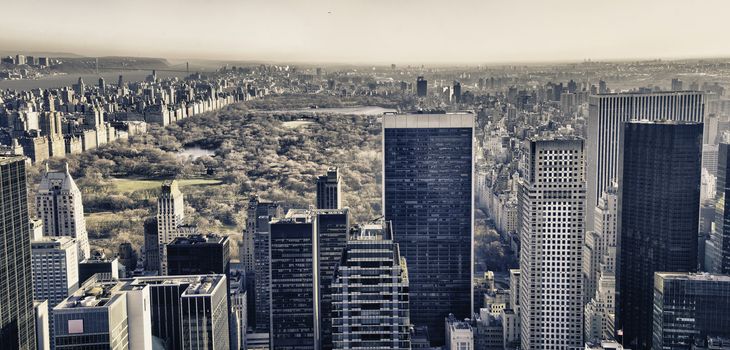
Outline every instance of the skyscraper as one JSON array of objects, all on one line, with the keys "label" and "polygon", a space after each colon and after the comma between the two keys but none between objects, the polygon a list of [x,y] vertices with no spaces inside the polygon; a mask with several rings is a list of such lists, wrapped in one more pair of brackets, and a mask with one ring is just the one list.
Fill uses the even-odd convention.
[{"label": "skyscraper", "polygon": [[47,300],[53,307],[66,298],[79,287],[78,254],[78,247],[74,239],[66,236],[48,237],[43,236],[31,241],[33,286],[35,300]]},{"label": "skyscraper", "polygon": [[229,349],[229,313],[227,293],[227,279],[225,275],[215,274],[208,275],[166,276],[140,277],[125,281],[119,288],[119,292],[127,293],[144,290],[148,291],[149,299],[147,309],[149,309],[151,324],[148,328],[152,337],[170,349],[201,349],[220,350]]},{"label": "skyscraper", "polygon": [[[260,200],[258,196],[252,196],[249,201],[246,231],[241,249],[241,260],[244,264],[244,268],[252,268],[252,270],[246,270],[246,282],[249,323],[255,325],[255,329],[259,332],[269,333],[270,323],[270,264],[269,245],[270,221],[274,218],[283,216],[283,209],[279,203]],[[250,244],[251,253],[247,253],[245,249],[249,249]],[[252,267],[247,267],[247,264],[252,264]]]},{"label": "skyscraper", "polygon": [[673,78],[671,81],[671,90],[674,91],[679,91],[683,90],[683,82],[677,78]]},{"label": "skyscraper", "polygon": [[254,236],[259,230],[259,218],[266,216],[273,218],[283,216],[283,210],[278,202],[263,201],[256,195],[250,197],[247,210],[246,228],[244,234],[243,241],[243,245],[240,250],[240,259],[243,264],[246,271],[251,272],[255,271],[254,254]]},{"label": "skyscraper", "polygon": [[587,196],[588,214],[586,219],[588,229],[593,229],[594,223],[594,218],[590,211],[596,205],[601,194],[616,180],[618,167],[620,134],[622,123],[633,120],[671,120],[703,122],[704,116],[704,96],[702,92],[683,91],[678,92],[600,94],[589,97],[589,116],[587,122],[586,153],[587,186],[588,192]]},{"label": "skyscraper", "polygon": [[189,285],[185,292],[181,295],[180,304],[181,302],[182,349],[219,350],[226,350],[230,349],[228,294],[228,290],[225,275],[216,275],[212,276],[203,276]]},{"label": "skyscraper", "polygon": [[453,86],[453,92],[454,98],[456,103],[460,103],[462,98],[461,85],[462,84],[458,81],[454,81]]},{"label": "skyscraper", "polygon": [[27,198],[25,158],[17,156],[0,156],[0,210],[1,216],[0,241],[0,305],[0,337],[2,345],[10,349],[32,350],[36,348],[35,318],[33,301],[29,215],[28,211]]},{"label": "skyscraper", "polygon": [[316,220],[309,210],[291,209],[284,218],[272,219],[270,231],[270,293],[271,297],[270,336],[270,350],[318,349],[320,345],[319,280],[317,264],[316,245],[317,247]]},{"label": "skyscraper", "polygon": [[531,139],[527,144],[527,163],[521,178],[519,189],[520,243],[520,304],[521,344],[523,349],[559,349],[582,347],[583,290],[581,273],[583,237],[585,230],[585,213],[584,140],[574,138]]},{"label": "skyscraper", "polygon": [[338,167],[330,167],[325,175],[318,177],[317,184],[317,209],[341,209],[342,206],[341,201],[341,180]]},{"label": "skyscraper", "polygon": [[587,233],[585,239],[583,254],[584,300],[588,300],[584,310],[585,317],[584,326],[584,336],[586,341],[590,341],[613,338],[615,333],[615,283],[617,227],[617,218],[618,204],[617,189],[614,185],[600,197],[599,204],[595,209],[595,230]]},{"label": "skyscraper", "polygon": [[53,308],[53,341],[57,350],[69,350],[85,348],[100,348],[116,350],[125,350],[130,349],[130,322],[126,295],[114,292],[121,284],[116,281],[107,281],[105,282],[92,282],[79,290]]},{"label": "skyscraper", "polygon": [[423,97],[427,96],[427,80],[422,76],[418,76],[417,79],[416,85],[417,91],[417,96],[419,97]]},{"label": "skyscraper", "polygon": [[438,346],[444,344],[444,320],[451,312],[461,319],[470,317],[472,308],[472,271],[473,267],[472,242],[473,238],[474,170],[473,142],[474,115],[469,113],[446,113],[442,114],[387,114],[383,116],[383,148],[384,152],[383,175],[383,205],[385,219],[392,222],[395,239],[409,265],[411,320],[415,326],[428,326],[432,344]]},{"label": "skyscraper", "polygon": [[349,208],[343,209],[321,209],[315,211],[316,219],[317,244],[316,250],[318,257],[319,280],[322,333],[322,348],[325,350],[332,349],[332,302],[332,285],[337,267],[341,262],[341,258],[348,241],[348,237],[350,230],[350,223]]},{"label": "skyscraper", "polygon": [[639,121],[624,123],[621,139],[618,185],[618,233],[617,256],[619,260],[617,274],[617,329],[623,332],[623,344],[633,349],[646,349],[651,347],[653,290],[654,272],[660,271],[691,272],[697,269],[697,242],[699,210],[702,124],[689,122],[667,121]]},{"label": "skyscraper", "polygon": [[332,317],[333,349],[411,349],[408,291],[408,273],[405,259],[400,255],[398,244],[394,243],[390,223],[382,222],[378,224],[353,228],[352,235],[348,241],[337,269],[331,290],[333,294]]},{"label": "skyscraper", "polygon": [[654,279],[653,310],[653,333],[652,348],[657,350],[676,349],[687,349],[694,345],[698,348],[707,348],[709,337],[722,337],[726,339],[730,338],[730,276],[726,275],[664,272],[657,272]]},{"label": "skyscraper", "polygon": [[[595,230],[586,232],[583,253],[584,299],[585,304],[595,296],[596,289],[601,273],[601,263],[604,258],[612,265],[608,267],[612,273],[614,269],[613,263],[615,257],[617,214],[617,191],[616,187],[610,187],[603,194],[599,200],[599,204],[595,208],[594,212],[595,222]],[[606,257],[607,254],[612,256]]]},{"label": "skyscraper", "polygon": [[199,234],[175,237],[167,246],[167,261],[168,275],[188,275],[211,274],[223,274],[228,275],[230,271],[230,264],[229,241],[228,236],[221,236],[213,234],[203,235]]},{"label": "skyscraper", "polygon": [[43,222],[43,236],[69,236],[75,238],[79,248],[79,261],[90,257],[90,248],[87,234],[81,193],[70,174],[67,163],[63,172],[52,172],[47,169],[40,183],[36,199],[36,214]]},{"label": "skyscraper", "polygon": [[158,199],[157,224],[157,231],[160,273],[162,275],[167,275],[167,263],[166,252],[167,244],[180,234],[178,227],[183,224],[184,216],[184,201],[182,192],[180,191],[176,180],[168,180],[163,183],[161,193]]},{"label": "skyscraper", "polygon": [[706,266],[707,270],[714,273],[730,274],[730,173],[730,144],[723,143],[719,145],[717,163],[717,174],[715,191],[715,224],[706,245],[706,253],[708,257],[707,261],[709,266]]}]

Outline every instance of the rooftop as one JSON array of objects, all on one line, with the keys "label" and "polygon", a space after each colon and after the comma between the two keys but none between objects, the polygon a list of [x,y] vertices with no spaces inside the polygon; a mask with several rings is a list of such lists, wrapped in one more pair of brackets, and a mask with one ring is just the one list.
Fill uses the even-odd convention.
[{"label": "rooftop", "polygon": [[709,281],[726,282],[730,282],[730,275],[714,274],[704,272],[702,273],[671,272],[656,272],[656,276],[660,277],[664,279],[686,280],[695,281]]},{"label": "rooftop", "polygon": [[55,310],[85,308],[100,308],[105,307],[111,303],[111,301],[121,296],[115,292],[119,290],[121,286],[121,282],[114,280],[107,280],[105,281],[96,281],[86,284],[63,301],[53,308]]},{"label": "rooftop", "polygon": [[198,275],[176,276],[159,276],[139,277],[126,281],[121,290],[136,290],[141,289],[147,286],[176,285],[188,285],[186,290],[182,295],[202,295],[211,294],[217,285],[225,281],[225,275],[213,274],[211,275]]},{"label": "rooftop", "polygon": [[8,155],[0,155],[0,165],[4,165],[20,161],[24,162],[26,158],[24,156]]},{"label": "rooftop", "polygon": [[209,234],[194,234],[186,236],[180,236],[173,239],[174,240],[167,245],[188,245],[211,244],[222,244],[228,237],[211,233]]},{"label": "rooftop", "polygon": [[696,94],[701,94],[705,93],[701,91],[687,90],[683,90],[681,91],[653,91],[649,93],[637,91],[623,92],[604,93],[592,95],[592,96],[599,97],[624,96],[650,95],[673,95]]}]

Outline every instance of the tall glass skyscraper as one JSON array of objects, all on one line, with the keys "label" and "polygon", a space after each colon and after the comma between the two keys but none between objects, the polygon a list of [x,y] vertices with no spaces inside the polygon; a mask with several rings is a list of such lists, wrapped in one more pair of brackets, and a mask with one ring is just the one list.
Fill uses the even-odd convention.
[{"label": "tall glass skyscraper", "polygon": [[27,198],[25,158],[17,156],[0,156],[0,253],[0,300],[0,348],[31,350],[36,348],[35,322],[34,313],[31,264],[31,243]]},{"label": "tall glass skyscraper", "polygon": [[291,209],[284,218],[271,220],[270,229],[270,313],[270,350],[307,350],[320,348],[320,325],[321,319],[319,309],[319,273],[316,250],[317,244],[316,217],[312,217],[312,212],[304,209]]},{"label": "tall glass skyscraper", "polygon": [[676,349],[689,349],[693,345],[698,345],[697,348],[706,348],[710,339],[714,337],[727,339],[730,335],[730,276],[722,274],[659,272],[655,274],[654,282],[653,309],[653,349],[659,350]]},{"label": "tall glass skyscraper", "polygon": [[316,251],[319,271],[319,279],[322,334],[322,350],[332,349],[332,289],[332,284],[337,266],[341,264],[341,258],[344,250],[348,242],[348,237],[350,230],[350,225],[349,208],[342,209],[320,209],[315,211],[316,217],[317,247]]},{"label": "tall glass skyscraper", "polygon": [[474,172],[473,142],[474,115],[470,113],[442,113],[438,114],[387,114],[383,116],[383,148],[384,152],[383,175],[383,205],[385,219],[392,222],[393,234],[409,267],[411,321],[416,326],[428,326],[433,346],[444,345],[444,320],[451,312],[461,319],[471,317],[473,256],[472,247],[473,234]]},{"label": "tall glass skyscraper", "polygon": [[633,349],[647,349],[651,347],[654,285],[654,273],[659,271],[692,272],[697,270],[697,260],[700,190],[701,152],[703,124],[699,123],[671,121],[642,121],[625,123],[622,131],[619,164],[618,233],[617,255],[618,259],[617,284],[617,329],[623,331],[623,344]]},{"label": "tall glass skyscraper", "polygon": [[618,174],[619,146],[622,123],[634,120],[672,120],[698,122],[702,123],[704,119],[704,93],[697,91],[673,91],[669,92],[603,94],[589,96],[589,117],[587,121],[586,150],[587,190],[587,228],[592,231],[594,223],[592,208],[597,205],[601,195],[615,181]]}]

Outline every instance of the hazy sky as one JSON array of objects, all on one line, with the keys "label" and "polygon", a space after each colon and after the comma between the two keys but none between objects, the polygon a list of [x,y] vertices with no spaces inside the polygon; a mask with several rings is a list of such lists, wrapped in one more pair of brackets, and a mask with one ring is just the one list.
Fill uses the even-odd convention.
[{"label": "hazy sky", "polygon": [[0,24],[0,51],[34,50],[71,52],[86,55],[116,55],[243,60],[269,60],[287,62],[402,63],[470,63],[552,61],[558,60],[709,57],[730,56],[730,0],[503,0],[438,0],[260,0],[23,0],[3,2]]}]

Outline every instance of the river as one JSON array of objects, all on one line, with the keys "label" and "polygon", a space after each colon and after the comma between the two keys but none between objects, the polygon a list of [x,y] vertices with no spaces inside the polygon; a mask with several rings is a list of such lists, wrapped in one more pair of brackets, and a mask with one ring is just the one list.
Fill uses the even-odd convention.
[{"label": "river", "polygon": [[[82,77],[86,85],[96,85],[100,76],[104,78],[107,84],[111,84],[116,85],[119,75],[123,75],[124,83],[142,81],[151,74],[151,70],[145,70],[143,71],[103,72],[99,74],[90,73],[74,73],[61,75],[45,76],[38,79],[8,80],[0,80],[0,90],[10,89],[13,90],[29,90],[38,88],[43,89],[53,88],[70,87],[77,82],[79,77]],[[164,72],[157,72],[158,78],[164,78],[173,77],[184,78],[189,73],[181,72]]]}]

